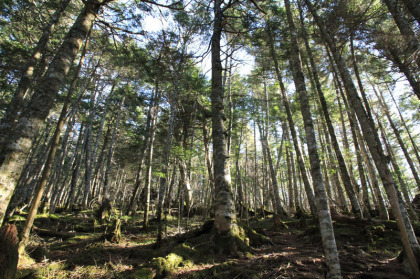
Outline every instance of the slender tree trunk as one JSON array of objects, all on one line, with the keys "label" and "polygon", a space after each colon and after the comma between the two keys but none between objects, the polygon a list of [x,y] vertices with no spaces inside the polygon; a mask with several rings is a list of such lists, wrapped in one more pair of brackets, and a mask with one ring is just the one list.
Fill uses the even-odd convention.
[{"label": "slender tree trunk", "polygon": [[339,80],[337,71],[335,68],[333,59],[329,53],[327,48],[327,53],[329,57],[333,71],[334,79],[336,90],[338,100],[340,100],[339,95],[340,95],[343,101],[349,118],[350,124],[355,132],[360,148],[361,146],[362,155],[368,169],[369,176],[371,180],[374,196],[376,199],[376,203],[379,213],[380,218],[387,220],[388,218],[388,212],[385,204],[385,200],[381,192],[377,178],[372,161],[369,156],[365,146],[365,142],[363,139],[356,117],[354,110],[351,110],[343,91]]},{"label": "slender tree trunk", "polygon": [[305,133],[311,168],[312,179],[315,190],[315,194],[317,210],[321,235],[326,256],[326,263],[329,268],[327,278],[341,278],[341,271],[337,248],[333,229],[328,200],[320,167],[320,162],[318,153],[314,127],[311,114],[308,95],[306,89],[304,76],[303,74],[299,48],[289,0],[285,0],[286,12],[290,31],[291,47],[291,61],[295,87],[299,94],[301,110],[305,128]]},{"label": "slender tree trunk", "polygon": [[40,181],[39,181],[35,192],[35,196],[30,207],[26,221],[22,230],[21,236],[21,240],[19,244],[19,254],[23,254],[28,240],[29,240],[29,235],[32,228],[35,217],[38,211],[45,188],[47,184],[49,175],[52,167],[57,149],[58,148],[61,131],[66,121],[66,115],[71,102],[71,97],[73,94],[76,83],[77,77],[79,75],[87,49],[90,32],[90,30],[83,50],[81,56],[78,66],[76,70],[75,77],[72,81],[71,86],[64,102],[61,113],[59,117],[55,131],[53,136],[51,140],[50,148],[44,169],[43,169]]},{"label": "slender tree trunk", "polygon": [[392,16],[401,34],[404,38],[403,39],[407,42],[408,46],[408,50],[415,60],[418,66],[420,66],[420,58],[417,53],[420,45],[415,33],[409,24],[408,20],[402,12],[398,5],[398,1],[394,0],[383,0]]},{"label": "slender tree trunk", "polygon": [[104,181],[103,194],[102,192],[104,202],[105,202],[110,199],[109,198],[108,190],[109,186],[109,178],[111,170],[111,165],[114,148],[115,143],[118,130],[118,127],[120,122],[124,104],[125,98],[126,97],[122,97],[119,107],[117,116],[115,121],[115,125],[113,131],[111,139],[110,146],[108,153],[106,169],[105,174]]},{"label": "slender tree trunk", "polygon": [[[144,227],[148,227],[149,219],[148,220],[150,201],[151,180],[152,178],[152,165],[154,148],[155,136],[157,121],[157,115],[158,105],[153,110],[151,115],[151,125],[150,129],[149,144],[146,156],[146,166],[145,183],[144,190],[145,196],[146,202],[145,200],[144,221]],[[156,97],[158,93],[158,89],[156,87]]]},{"label": "slender tree trunk", "polygon": [[417,159],[419,166],[420,164],[420,158],[419,149],[413,138],[409,128],[406,123],[406,122],[403,117],[395,99],[388,86],[387,84],[387,88],[394,103],[400,117],[400,119],[404,128],[408,135],[413,148],[413,152],[414,152]]},{"label": "slender tree trunk", "polygon": [[[323,113],[328,131],[330,136],[332,145],[335,153],[340,170],[340,175],[346,191],[351,203],[353,212],[357,218],[363,218],[363,216],[357,196],[354,190],[346,163],[341,151],[330,116],[328,107],[326,99],[322,90],[318,75],[318,71],[315,62],[313,58],[312,51],[309,45],[308,38],[304,25],[302,11],[300,8],[300,17],[302,25],[302,34],[304,39],[307,52],[310,62],[313,77]],[[347,134],[343,130],[344,135]]]},{"label": "slender tree trunk", "polygon": [[392,165],[394,169],[394,173],[396,174],[400,187],[400,189],[403,194],[404,199],[406,204],[410,211],[412,211],[411,200],[409,196],[408,190],[404,180],[402,178],[402,174],[398,164],[396,161],[395,154],[394,154],[388,139],[387,137],[383,126],[379,120],[378,116],[376,114],[377,121],[386,150],[389,157]]},{"label": "slender tree trunk", "polygon": [[334,40],[326,30],[324,24],[317,14],[309,0],[304,0],[314,18],[321,32],[322,37],[328,45],[331,51],[345,86],[347,95],[352,108],[355,112],[357,116],[362,129],[363,135],[368,145],[384,186],[390,199],[397,222],[399,228],[402,236],[402,242],[409,259],[410,265],[415,276],[420,278],[420,273],[417,261],[420,257],[420,247],[418,243],[409,219],[407,212],[398,197],[394,186],[395,184],[387,165],[387,159],[383,152],[378,136],[377,132],[374,127],[370,124],[367,114],[358,95],[350,74],[346,66],[345,61],[341,54],[337,48]]},{"label": "slender tree trunk", "polygon": [[380,105],[385,114],[397,140],[401,149],[402,150],[408,164],[412,173],[418,189],[420,190],[420,178],[409,153],[406,147],[398,129],[394,123],[391,117],[388,107],[383,98],[381,94],[380,96],[373,86],[373,89],[378,99]]},{"label": "slender tree trunk", "polygon": [[0,161],[0,225],[2,224],[4,216],[6,210],[16,185],[16,183],[22,171],[26,158],[30,151],[34,141],[37,135],[41,129],[46,119],[68,71],[92,25],[96,15],[104,2],[90,0],[85,3],[85,7],[68,33],[45,74],[38,84],[30,101],[27,108],[23,113],[1,155],[5,159]]},{"label": "slender tree trunk", "polygon": [[277,58],[274,47],[274,41],[272,37],[271,30],[269,30],[269,40],[271,56],[273,60],[278,81],[280,85],[281,100],[286,111],[287,119],[292,137],[293,143],[295,148],[296,158],[298,162],[301,175],[304,185],[310,207],[311,212],[314,217],[317,216],[317,208],[315,202],[315,197],[312,189],[309,182],[309,179],[306,172],[303,156],[298,141],[295,125],[294,123],[290,106],[284,85]]},{"label": "slender tree trunk", "polygon": [[41,61],[42,57],[45,61],[45,53],[50,36],[56,24],[59,20],[62,14],[70,2],[72,0],[62,0],[57,9],[51,17],[49,22],[43,27],[42,34],[35,48],[22,77],[19,82],[15,93],[11,101],[8,106],[4,116],[0,124],[0,145],[2,147],[13,130],[15,125],[15,122],[18,118],[19,112],[23,111],[24,99],[32,85],[33,77],[39,75],[34,72],[43,70],[36,67],[38,63],[45,64]]},{"label": "slender tree trunk", "polygon": [[80,167],[83,155],[81,150],[80,149],[82,140],[84,136],[84,125],[83,122],[79,131],[78,141],[77,142],[74,153],[75,153],[75,159],[73,164],[72,179],[71,177],[70,187],[70,191],[66,206],[66,209],[68,209],[72,210],[76,191],[77,183],[79,176]]},{"label": "slender tree trunk", "polygon": [[407,9],[412,15],[416,20],[419,25],[420,25],[420,1],[418,0],[402,0]]}]

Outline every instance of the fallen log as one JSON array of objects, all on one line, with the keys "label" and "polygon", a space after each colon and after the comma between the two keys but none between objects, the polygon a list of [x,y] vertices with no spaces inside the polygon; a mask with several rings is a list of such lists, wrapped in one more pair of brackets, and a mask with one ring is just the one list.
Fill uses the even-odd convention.
[{"label": "fallen log", "polygon": [[45,229],[38,228],[34,227],[34,232],[35,232],[40,236],[55,237],[67,239],[76,236],[76,233],[72,232],[67,232],[53,231]]}]

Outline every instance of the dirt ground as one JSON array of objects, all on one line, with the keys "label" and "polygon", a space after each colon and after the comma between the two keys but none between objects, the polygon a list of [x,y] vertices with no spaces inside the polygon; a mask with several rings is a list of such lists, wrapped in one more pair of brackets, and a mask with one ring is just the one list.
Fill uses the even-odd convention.
[{"label": "dirt ground", "polygon": [[[321,238],[317,227],[309,220],[303,227],[298,220],[290,218],[284,220],[280,229],[271,217],[250,220],[247,224],[269,240],[266,244],[250,247],[248,252],[240,257],[230,257],[212,252],[208,234],[200,229],[203,218],[189,219],[187,233],[185,221],[178,227],[176,218],[168,220],[167,238],[160,249],[154,247],[156,228],[154,223],[147,229],[142,228],[141,218],[122,217],[122,239],[120,243],[110,243],[105,236],[112,230],[110,221],[100,224],[95,220],[93,212],[65,213],[52,217],[40,216],[36,221],[30,245],[27,247],[28,257],[21,258],[17,278],[325,278],[327,268],[325,264]],[[400,238],[394,222],[390,221],[386,222],[359,222],[349,217],[335,219],[334,225],[343,278],[411,278],[405,266],[398,256],[402,250]],[[19,226],[20,222],[17,218],[15,222]]]}]

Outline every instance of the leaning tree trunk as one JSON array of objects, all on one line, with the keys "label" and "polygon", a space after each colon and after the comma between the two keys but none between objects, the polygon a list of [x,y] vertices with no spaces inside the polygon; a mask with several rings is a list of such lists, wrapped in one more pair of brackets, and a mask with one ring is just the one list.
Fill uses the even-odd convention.
[{"label": "leaning tree trunk", "polygon": [[35,196],[30,207],[27,218],[21,233],[21,240],[19,244],[19,254],[23,254],[32,228],[35,217],[38,211],[43,194],[47,184],[49,175],[53,165],[56,152],[59,145],[59,141],[62,129],[66,121],[66,117],[68,109],[71,103],[71,98],[73,94],[77,79],[81,69],[85,55],[87,51],[88,43],[90,32],[89,32],[79,63],[77,67],[75,75],[73,79],[68,93],[64,102],[61,113],[58,120],[54,134],[51,140],[49,153],[43,170],[35,192]]},{"label": "leaning tree trunk", "polygon": [[402,1],[405,5],[406,6],[408,11],[411,13],[416,20],[419,25],[420,25],[420,1],[418,0],[402,0]]},{"label": "leaning tree trunk", "polygon": [[45,54],[50,35],[53,30],[55,25],[59,20],[62,14],[70,2],[71,0],[62,1],[57,9],[51,17],[50,20],[46,26],[44,26],[42,34],[37,44],[25,70],[25,72],[19,82],[15,93],[11,101],[8,106],[4,116],[0,124],[0,149],[2,149],[5,142],[15,126],[15,122],[18,118],[19,112],[21,112],[23,108],[24,99],[32,84],[34,76],[41,75],[34,72],[43,70],[40,68],[36,69],[37,63],[44,64],[41,60],[47,57]]},{"label": "leaning tree trunk", "polygon": [[[381,192],[372,161],[369,156],[365,146],[365,142],[361,134],[354,110],[351,110],[343,91],[342,86],[338,77],[338,72],[335,67],[333,59],[327,48],[327,54],[329,58],[331,65],[333,73],[337,96],[338,100],[340,100],[338,94],[340,94],[347,112],[348,117],[351,127],[354,131],[357,137],[358,142],[362,152],[362,156],[366,164],[371,182],[373,186],[373,192],[377,202],[377,206],[379,210],[379,215],[382,219],[387,220],[388,218],[388,212],[386,207],[385,200]],[[370,117],[366,116],[368,119]]]},{"label": "leaning tree trunk", "polygon": [[418,164],[420,164],[420,158],[419,149],[413,138],[409,128],[406,123],[405,119],[403,117],[396,101],[387,84],[387,88],[394,103],[400,117],[401,122],[407,134],[408,135],[413,148],[413,151],[417,159]]},{"label": "leaning tree trunk", "polygon": [[57,96],[70,67],[91,27],[100,8],[106,1],[98,1],[90,0],[85,3],[85,7],[68,33],[45,74],[38,84],[30,101],[27,108],[22,114],[13,133],[10,135],[10,139],[5,147],[1,158],[5,158],[0,163],[0,225],[2,224],[5,213],[19,177],[23,168],[26,158],[30,151],[37,135],[43,126],[51,108],[54,104],[54,100]]},{"label": "leaning tree trunk", "polygon": [[330,137],[333,148],[335,153],[340,170],[340,175],[346,191],[351,203],[353,212],[357,218],[363,218],[363,216],[357,196],[354,190],[346,163],[341,151],[335,132],[330,115],[326,99],[323,92],[319,78],[317,69],[308,40],[308,37],[305,29],[301,7],[300,10],[300,16],[302,27],[302,33],[310,63],[312,71],[313,78],[315,82],[316,89],[321,105],[322,110]]},{"label": "leaning tree trunk", "polygon": [[286,12],[290,30],[291,48],[291,61],[295,86],[299,94],[301,110],[305,128],[305,132],[313,182],[315,189],[315,196],[320,230],[327,262],[328,270],[327,278],[341,278],[341,271],[337,248],[333,229],[328,200],[322,176],[314,128],[310,108],[308,95],[306,89],[304,75],[302,69],[302,65],[300,57],[300,52],[297,40],[296,30],[294,24],[289,0],[285,0]]},{"label": "leaning tree trunk", "polygon": [[396,160],[395,154],[394,154],[390,144],[389,140],[386,135],[385,130],[378,117],[376,113],[376,115],[377,121],[386,150],[389,157],[395,173],[397,177],[398,181],[400,185],[400,189],[402,193],[408,208],[410,211],[411,217],[415,217],[416,213],[413,212],[413,207],[412,209],[411,200],[408,191],[408,189],[402,177],[402,173],[400,169],[399,165]]},{"label": "leaning tree trunk", "polygon": [[420,57],[417,53],[420,45],[415,33],[411,27],[407,19],[401,10],[398,6],[398,1],[394,0],[382,0],[386,5],[403,37],[403,40],[408,43],[408,51],[410,52],[410,56],[412,56],[416,62],[419,67],[420,65]]},{"label": "leaning tree trunk", "polygon": [[278,81],[280,85],[281,100],[286,111],[287,119],[292,138],[299,167],[301,175],[304,185],[310,207],[311,212],[314,217],[317,215],[317,211],[315,201],[315,197],[312,189],[310,185],[309,179],[307,175],[304,161],[301,149],[300,148],[298,140],[295,126],[290,106],[283,81],[274,47],[274,41],[272,37],[271,30],[268,31],[271,57],[272,57]]},{"label": "leaning tree trunk", "polygon": [[395,182],[387,165],[388,161],[383,151],[376,129],[371,123],[359,97],[355,86],[353,82],[349,71],[346,66],[344,59],[337,47],[333,38],[327,31],[323,22],[314,9],[309,0],[304,0],[314,18],[321,32],[322,37],[329,47],[331,51],[345,86],[347,95],[352,108],[356,114],[362,129],[363,135],[369,147],[369,150],[372,156],[386,191],[389,197],[402,237],[402,241],[410,263],[410,265],[415,276],[420,278],[420,271],[416,260],[420,258],[420,247],[413,230],[406,210],[397,195],[395,187]]},{"label": "leaning tree trunk", "polygon": [[384,112],[393,131],[399,145],[404,155],[412,173],[418,189],[420,189],[420,178],[413,161],[404,143],[403,139],[402,139],[399,131],[391,117],[388,107],[383,98],[381,94],[380,96],[373,86],[373,89],[378,99],[380,106]]}]

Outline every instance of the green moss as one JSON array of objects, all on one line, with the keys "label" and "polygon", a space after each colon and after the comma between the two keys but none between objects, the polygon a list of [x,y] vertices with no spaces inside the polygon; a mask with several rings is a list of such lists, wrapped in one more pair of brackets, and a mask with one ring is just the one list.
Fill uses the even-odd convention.
[{"label": "green moss", "polygon": [[197,259],[199,256],[199,252],[193,248],[192,248],[185,243],[178,245],[173,249],[173,253],[178,255],[185,259],[192,260]]},{"label": "green moss", "polygon": [[154,278],[154,274],[153,273],[150,269],[144,268],[140,268],[133,274],[133,278],[138,279],[152,279]]},{"label": "green moss", "polygon": [[156,270],[158,276],[164,276],[172,273],[172,271],[182,264],[183,260],[183,258],[177,254],[171,253],[169,255],[164,258],[160,257],[153,259],[153,261],[152,266],[157,269]]},{"label": "green moss", "polygon": [[67,264],[66,264],[62,262],[54,262],[46,266],[40,267],[42,268],[37,269],[34,275],[34,278],[40,279],[49,278],[67,278],[66,276],[66,272],[64,271],[67,267]]},{"label": "green moss", "polygon": [[10,218],[9,222],[11,223],[16,222],[22,222],[26,221],[26,218],[20,215],[14,215]]},{"label": "green moss", "polygon": [[59,220],[60,219],[57,215],[53,214],[49,214],[49,218],[53,220]]}]

